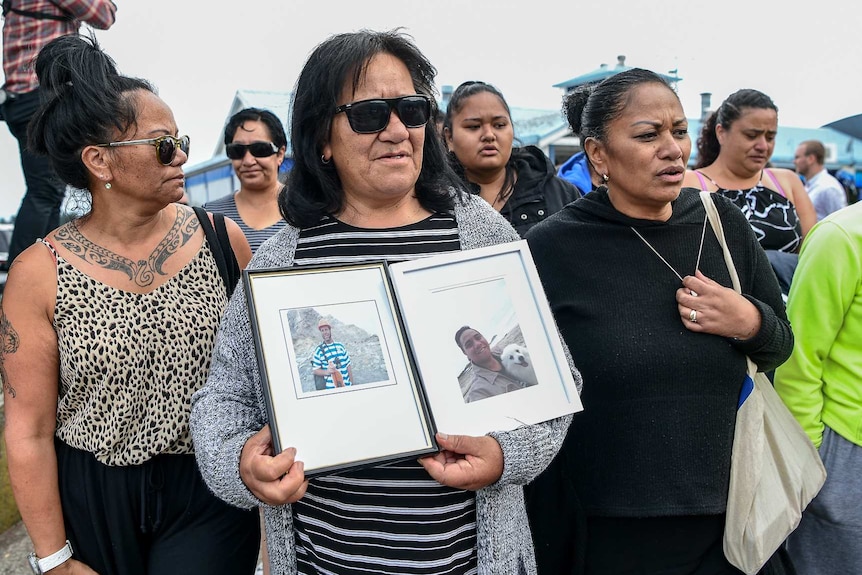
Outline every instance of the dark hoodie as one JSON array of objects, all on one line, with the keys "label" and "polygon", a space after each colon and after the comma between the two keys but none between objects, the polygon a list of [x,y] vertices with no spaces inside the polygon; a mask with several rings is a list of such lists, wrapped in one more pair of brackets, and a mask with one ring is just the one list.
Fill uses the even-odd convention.
[{"label": "dark hoodie", "polygon": [[[527,238],[554,317],[584,381],[582,397],[584,412],[575,415],[560,455],[543,476],[556,475],[557,488],[570,489],[587,515],[614,517],[642,517],[721,514],[725,512],[737,401],[746,371],[746,353],[764,370],[772,369],[788,358],[794,342],[776,279],[765,254],[740,210],[724,198],[713,195],[746,298],[758,308],[763,319],[759,333],[743,341],[687,330],[674,297],[681,281],[631,229],[635,228],[682,276],[693,275],[706,214],[697,191],[685,188],[672,204],[673,213],[666,222],[633,219],[615,210],[605,190],[592,192],[531,230]],[[707,225],[699,269],[710,279],[730,288],[731,283],[717,238]],[[557,508],[549,514],[532,514],[531,520],[543,534],[562,529],[563,509]]]},{"label": "dark hoodie", "polygon": [[[517,175],[514,190],[501,210],[502,215],[507,218],[522,238],[529,229],[549,216],[557,212],[567,204],[581,197],[579,190],[572,184],[556,176],[555,168],[547,156],[536,146],[513,147],[510,163],[514,168]],[[476,184],[469,183],[469,188],[473,194],[478,194],[480,187]]]}]

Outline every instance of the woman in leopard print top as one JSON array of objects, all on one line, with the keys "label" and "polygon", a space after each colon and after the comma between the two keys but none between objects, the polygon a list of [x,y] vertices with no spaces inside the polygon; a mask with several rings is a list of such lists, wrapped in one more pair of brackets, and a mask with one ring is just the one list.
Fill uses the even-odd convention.
[{"label": "woman in leopard print top", "polygon": [[[30,146],[49,156],[58,174],[73,187],[90,190],[91,210],[85,215],[58,228],[17,257],[9,273],[0,319],[5,343],[0,360],[5,399],[9,469],[16,500],[38,557],[45,558],[60,551],[63,572],[111,574],[179,573],[253,573],[259,542],[257,513],[225,506],[206,489],[197,469],[188,427],[191,396],[206,380],[217,327],[229,296],[213,255],[234,252],[241,267],[250,260],[250,249],[236,223],[226,221],[230,246],[207,241],[203,228],[212,222],[179,203],[184,191],[183,163],[187,160],[188,138],[178,136],[172,112],[145,81],[119,75],[112,61],[92,39],[70,36],[53,41],[42,50],[35,66],[46,98],[30,129]],[[72,557],[62,552],[71,541]]]}]

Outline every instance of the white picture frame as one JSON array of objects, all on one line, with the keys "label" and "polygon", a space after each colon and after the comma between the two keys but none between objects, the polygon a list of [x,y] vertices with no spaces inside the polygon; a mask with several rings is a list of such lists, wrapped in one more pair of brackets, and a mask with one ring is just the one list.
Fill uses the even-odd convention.
[{"label": "white picture frame", "polygon": [[[574,413],[583,409],[559,334],[526,241],[521,241],[391,264],[389,270],[413,351],[413,355],[437,429],[443,433],[479,436],[495,431],[505,431]],[[484,334],[491,346],[508,342],[525,344],[536,379],[520,389],[472,401],[468,399],[471,382],[465,382],[464,371],[475,368],[454,338],[458,328],[468,326]]]}]

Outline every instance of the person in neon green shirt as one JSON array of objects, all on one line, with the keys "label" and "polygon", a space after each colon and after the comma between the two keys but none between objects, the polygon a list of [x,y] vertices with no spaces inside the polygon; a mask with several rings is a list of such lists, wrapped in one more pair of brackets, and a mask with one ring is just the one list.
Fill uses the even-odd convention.
[{"label": "person in neon green shirt", "polygon": [[793,353],[787,362],[776,370],[774,387],[820,452],[828,475],[823,489],[804,512],[800,525],[788,539],[787,549],[798,572],[813,575],[857,572],[862,564],[862,458],[862,204],[855,204],[832,214],[814,227],[804,241],[788,298],[788,314],[795,336]]}]

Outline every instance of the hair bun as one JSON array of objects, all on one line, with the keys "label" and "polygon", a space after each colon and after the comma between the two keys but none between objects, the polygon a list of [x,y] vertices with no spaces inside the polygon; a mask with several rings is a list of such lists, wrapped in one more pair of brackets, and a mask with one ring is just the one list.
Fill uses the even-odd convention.
[{"label": "hair bun", "polygon": [[40,52],[35,62],[35,71],[40,83],[44,99],[61,96],[71,88],[75,90],[98,91],[109,83],[111,78],[118,74],[114,60],[103,51],[94,36],[66,35],[49,42]]},{"label": "hair bun", "polygon": [[582,114],[589,98],[595,89],[594,85],[588,84],[579,86],[565,96],[563,104],[563,112],[567,119],[572,132],[577,135],[580,135],[582,127]]}]

